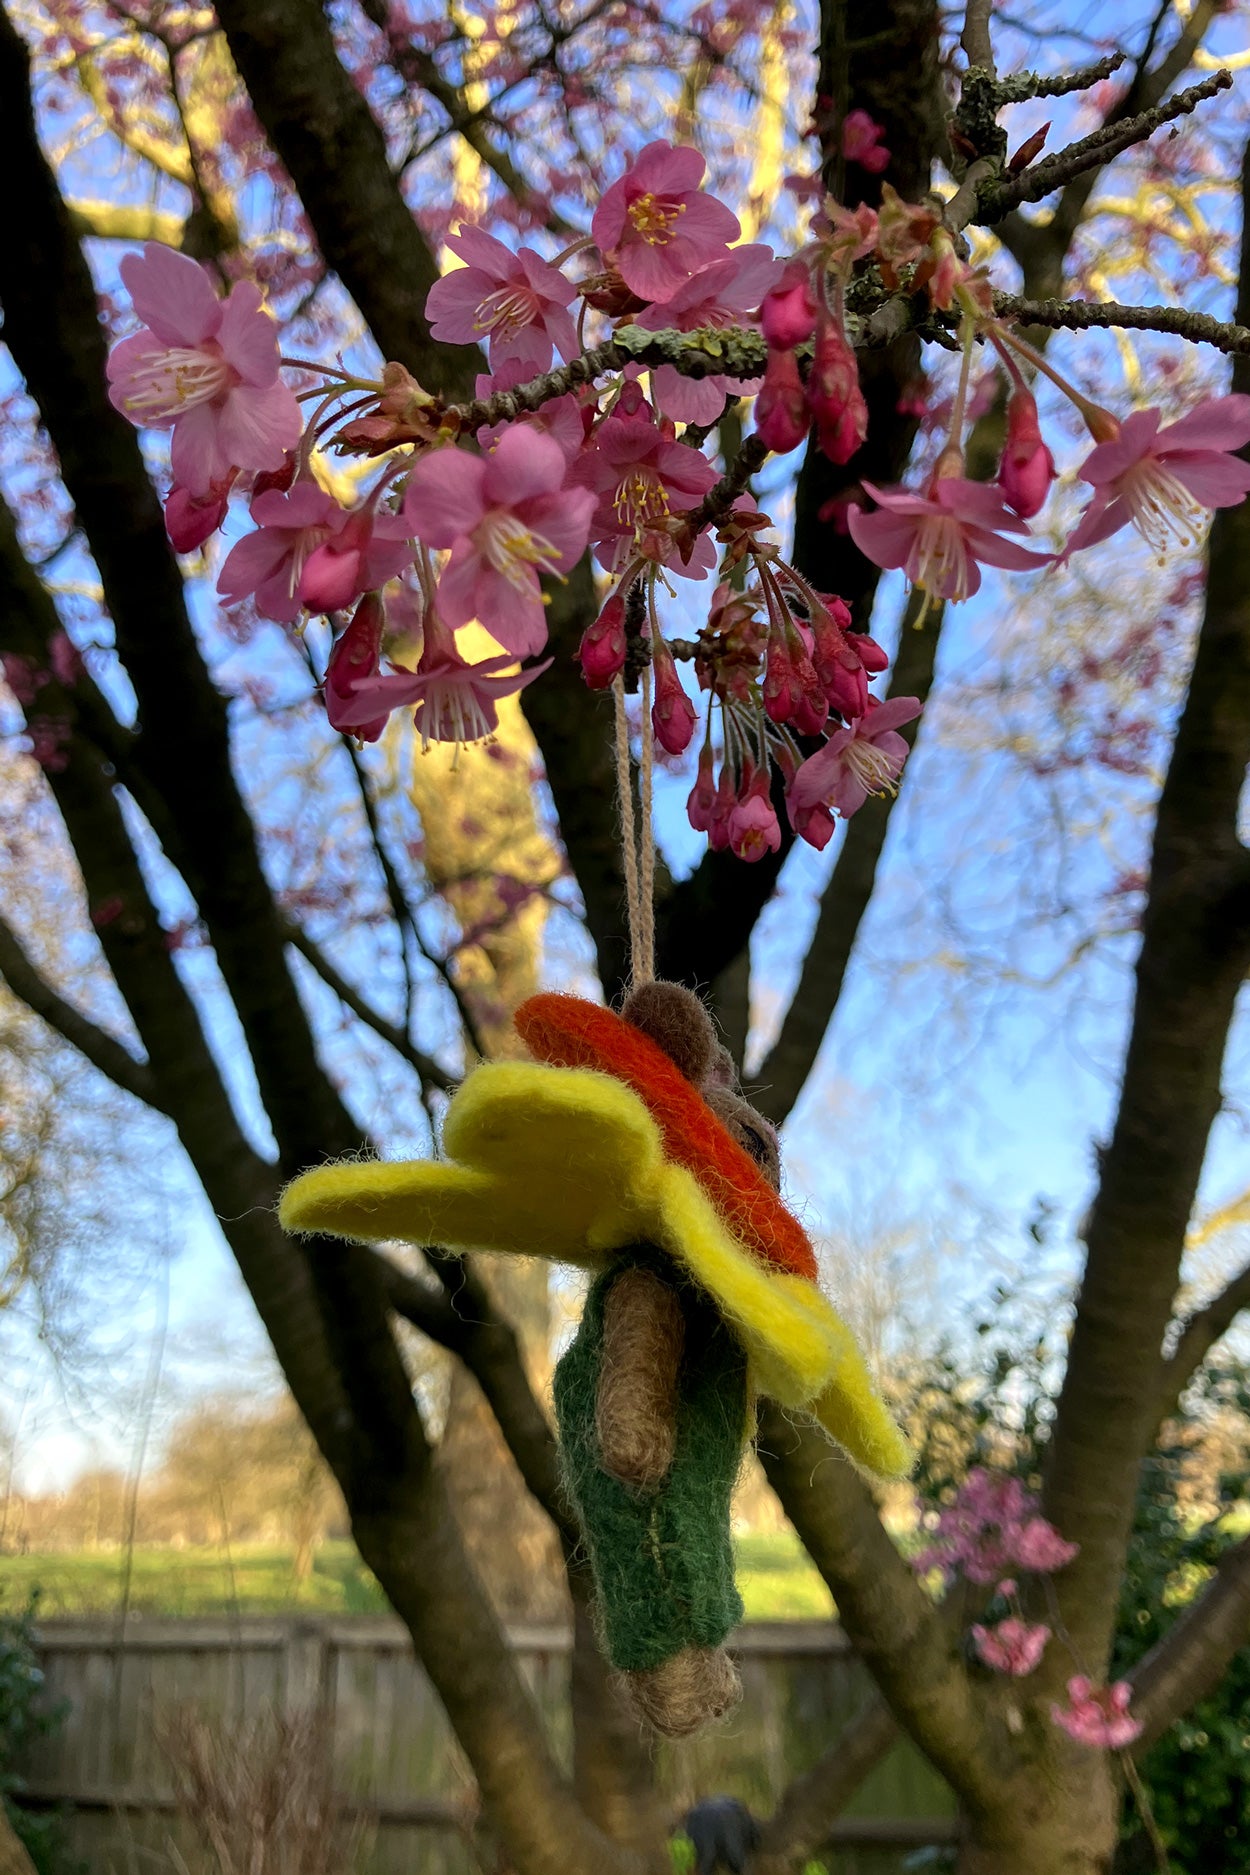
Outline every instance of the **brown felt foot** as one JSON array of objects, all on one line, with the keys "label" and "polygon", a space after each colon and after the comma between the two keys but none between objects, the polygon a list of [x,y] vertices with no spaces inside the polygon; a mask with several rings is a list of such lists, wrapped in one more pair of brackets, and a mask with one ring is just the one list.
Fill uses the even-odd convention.
[{"label": "brown felt foot", "polygon": [[732,1711],[742,1698],[742,1688],[737,1669],[723,1648],[686,1647],[654,1669],[627,1673],[622,1676],[634,1708],[660,1734],[674,1738],[687,1737]]}]

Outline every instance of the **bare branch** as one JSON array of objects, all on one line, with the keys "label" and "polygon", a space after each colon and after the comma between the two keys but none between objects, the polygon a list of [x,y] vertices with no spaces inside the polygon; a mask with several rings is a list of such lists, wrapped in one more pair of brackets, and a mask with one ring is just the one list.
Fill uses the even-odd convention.
[{"label": "bare branch", "polygon": [[1133,1710],[1144,1730],[1132,1749],[1135,1757],[1143,1755],[1176,1720],[1216,1687],[1232,1657],[1250,1641],[1250,1540],[1247,1536],[1224,1554],[1209,1585],[1129,1675],[1134,1687]]},{"label": "bare branch", "polygon": [[1177,117],[1191,113],[1201,103],[1232,85],[1232,73],[1223,67],[1207,79],[1130,118],[1101,126],[1097,131],[1036,164],[1008,182],[982,190],[976,220],[990,226],[1023,203],[1039,201],[1087,172],[1099,170],[1123,151],[1147,139],[1158,128]]},{"label": "bare branch", "polygon": [[500,1314],[469,1260],[449,1253],[427,1253],[439,1279],[439,1287],[402,1269],[375,1252],[388,1301],[398,1314],[462,1360],[481,1388],[528,1490],[554,1523],[569,1552],[577,1549],[582,1537],[563,1494],[554,1434],[534,1395],[524,1368],[516,1332]]},{"label": "bare branch", "polygon": [[412,1043],[404,1031],[373,1008],[339,971],[333,962],[308,935],[292,922],[287,927],[288,941],[351,1012],[412,1066],[424,1083],[446,1093],[454,1092],[460,1080]]},{"label": "bare branch", "polygon": [[43,976],[7,922],[0,916],[0,974],[14,995],[119,1088],[161,1112],[168,1112],[150,1066],[135,1059],[123,1045],[70,1004]]},{"label": "bare branch", "polygon": [[1164,1363],[1158,1415],[1160,1421],[1175,1409],[1179,1396],[1210,1350],[1228,1330],[1239,1313],[1250,1308],[1250,1264],[1241,1271],[1208,1303],[1192,1315],[1185,1324],[1173,1352]]},{"label": "bare branch", "polygon": [[762,1827],[759,1846],[751,1862],[751,1875],[788,1875],[804,1858],[815,1855],[828,1841],[832,1825],[870,1773],[899,1740],[899,1724],[881,1696],[875,1692],[807,1771],[792,1780],[772,1817]]},{"label": "bare branch", "polygon": [[990,25],[993,0],[967,0],[965,21],[960,42],[969,66],[981,69],[992,79],[996,76]]},{"label": "bare branch", "polygon": [[811,1422],[795,1422],[769,1401],[761,1412],[759,1450],[767,1475],[807,1550],[833,1593],[841,1620],[895,1716],[968,1805],[991,1809],[1002,1801],[981,1710],[958,1650],[956,1635],[922,1589],[884,1527],[867,1486],[851,1465]]},{"label": "bare branch", "polygon": [[1115,302],[1091,302],[1082,300],[1030,299],[1007,293],[994,294],[995,311],[1004,317],[1016,319],[1023,323],[1053,329],[1136,329],[1178,336],[1190,342],[1208,344],[1229,355],[1250,354],[1250,328],[1182,308],[1125,305]]}]

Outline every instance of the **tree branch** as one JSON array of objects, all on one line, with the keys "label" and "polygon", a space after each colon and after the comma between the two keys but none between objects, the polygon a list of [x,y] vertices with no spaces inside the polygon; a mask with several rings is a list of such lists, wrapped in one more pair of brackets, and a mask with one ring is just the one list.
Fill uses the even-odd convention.
[{"label": "tree branch", "polygon": [[792,1421],[771,1401],[761,1411],[759,1453],[769,1479],[806,1548],[834,1596],[841,1621],[896,1718],[968,1805],[992,1809],[1001,1802],[1001,1788],[989,1753],[983,1716],[958,1650],[957,1638],[920,1586],[884,1528],[866,1484],[818,1428],[808,1422]]},{"label": "tree branch", "polygon": [[1134,116],[1101,126],[1097,131],[1036,164],[1009,181],[993,183],[981,190],[975,219],[982,225],[992,225],[1021,204],[1036,202],[1090,171],[1099,171],[1128,148],[1147,139],[1158,128],[1177,117],[1191,113],[1199,104],[1233,85],[1232,73],[1223,67],[1207,79]]},{"label": "tree branch", "polygon": [[463,1362],[482,1390],[528,1490],[555,1525],[570,1552],[580,1546],[580,1532],[563,1495],[555,1437],[528,1381],[515,1330],[499,1313],[468,1259],[441,1254],[436,1262],[441,1288],[414,1275],[375,1252],[388,1302],[397,1313]]},{"label": "tree branch", "polygon": [[1133,1748],[1134,1757],[1141,1757],[1177,1719],[1214,1690],[1233,1656],[1250,1641],[1250,1540],[1248,1536],[1226,1551],[1207,1587],[1129,1675],[1134,1688],[1133,1711],[1144,1727]]},{"label": "tree branch", "polygon": [[14,995],[119,1088],[157,1110],[168,1112],[161,1099],[159,1087],[148,1065],[136,1060],[118,1041],[71,1005],[42,975],[7,922],[0,917],[0,974]]},{"label": "tree branch", "polygon": [[[1186,699],[1159,803],[1136,979],[1136,994],[1119,1107],[1088,1226],[1086,1267],[1049,1451],[1044,1512],[1081,1551],[1055,1581],[1063,1618],[1094,1677],[1106,1667],[1140,1464],[1154,1428],[1162,1386],[1162,1349],[1211,1126],[1221,1105],[1221,1064],[1236,1000],[1250,962],[1250,867],[1238,836],[1238,806],[1250,751],[1250,605],[1243,572],[1250,546],[1250,507],[1219,511],[1211,529],[1205,610]],[[1250,322],[1250,220],[1243,229],[1238,320]],[[1232,370],[1235,389],[1250,387],[1250,362],[1238,357]],[[1242,185],[1250,185],[1250,145]]]},{"label": "tree branch", "polygon": [[1160,1422],[1173,1411],[1186,1384],[1201,1365],[1207,1354],[1229,1329],[1240,1312],[1250,1308],[1250,1264],[1241,1271],[1208,1303],[1198,1310],[1185,1322],[1173,1352],[1164,1362],[1157,1415]]},{"label": "tree branch", "polygon": [[415,1046],[403,1030],[374,1009],[340,972],[333,962],[308,934],[292,921],[287,926],[287,940],[339,999],[357,1018],[381,1038],[417,1072],[423,1083],[446,1093],[454,1092],[460,1079],[446,1070],[432,1057]]},{"label": "tree branch", "polygon": [[320,0],[223,0],[217,14],[237,66],[271,144],[289,172],[314,229],[323,256],[357,304],[385,357],[402,363],[422,381],[454,396],[471,397],[479,356],[472,348],[439,345],[432,339],[424,308],[427,293],[439,275],[435,259],[390,169],[384,138],[361,91],[340,62]]},{"label": "tree branch", "polygon": [[1031,325],[1055,329],[1134,329],[1176,335],[1192,343],[1206,343],[1229,355],[1250,354],[1250,328],[1183,308],[1123,305],[1115,302],[1090,302],[1081,300],[1031,299],[1008,293],[995,293],[994,310],[1002,316]]},{"label": "tree branch", "polygon": [[774,1814],[762,1827],[759,1846],[750,1864],[751,1875],[790,1875],[794,1867],[826,1846],[831,1826],[869,1774],[899,1740],[899,1724],[885,1702],[875,1691],[813,1765],[789,1784]]}]

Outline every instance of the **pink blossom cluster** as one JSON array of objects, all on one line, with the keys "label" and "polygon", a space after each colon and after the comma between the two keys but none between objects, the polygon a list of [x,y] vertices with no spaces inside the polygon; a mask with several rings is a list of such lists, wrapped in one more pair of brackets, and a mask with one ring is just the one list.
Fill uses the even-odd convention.
[{"label": "pink blossom cluster", "polygon": [[[468,225],[447,240],[457,264],[430,288],[425,311],[436,340],[486,349],[476,406],[447,405],[390,362],[377,379],[280,355],[276,325],[251,281],[237,281],[223,299],[195,261],[152,242],[121,265],[141,329],[115,345],[108,364],[112,402],[139,427],[171,432],[167,528],[178,551],[198,551],[244,499],[253,525],[227,551],[216,581],[223,600],[297,629],[307,614],[325,614],[334,631],[322,688],[331,725],[364,741],[379,737],[393,711],[410,709],[424,741],[489,736],[499,699],[539,676],[548,638],[544,584],[564,579],[589,548],[605,578],[600,609],[578,653],[587,684],[601,688],[650,667],[652,731],[666,753],[680,758],[703,728],[688,814],[713,845],[753,860],[779,851],[788,829],[817,848],[872,795],[897,789],[918,700],[872,693],[887,658],[835,594],[817,592],[779,555],[768,516],[722,487],[702,441],[732,398],[753,397],[758,438],[779,453],[811,441],[834,464],[853,462],[868,432],[847,290],[866,266],[958,327],[963,363],[944,445],[922,487],[850,486],[845,521],[855,550],[944,602],[976,593],[984,565],[1021,572],[1054,563],[1029,536],[1056,474],[1025,370],[1046,372],[1077,405],[1096,445],[1080,470],[1093,494],[1062,558],[1131,524],[1157,549],[1190,542],[1203,513],[1250,493],[1250,467],[1232,453],[1250,440],[1250,396],[1215,397],[1167,427],[1153,409],[1119,419],[1084,398],[995,316],[987,277],[962,259],[934,204],[908,204],[884,181],[877,208],[822,200],[801,250],[787,258],[740,238],[734,212],[704,187],[704,158],[694,149],[656,140],[645,147],[596,204],[588,233],[553,259]],[[716,359],[720,333],[754,334],[763,373],[685,372],[675,362],[586,370],[587,346],[623,324],[675,334]],[[1007,373],[1006,440],[995,480],[980,484],[965,473],[971,359],[983,346]],[[675,583],[713,577],[706,621],[692,642],[666,639],[660,605]],[[855,111],[834,127],[848,172],[881,176],[891,161],[872,118]],[[349,506],[329,492],[319,453],[327,447],[376,464],[376,473]],[[476,619],[499,651],[473,664],[457,650],[456,632]]]},{"label": "pink blossom cluster", "polygon": [[939,1568],[949,1580],[960,1574],[978,1585],[995,1584],[1013,1568],[1044,1575],[1062,1568],[1076,1556],[1078,1547],[1067,1542],[1040,1513],[1038,1502],[1017,1477],[978,1466],[969,1471],[953,1502],[937,1516],[932,1544],[915,1558],[915,1566],[922,1574]]},{"label": "pink blossom cluster", "polygon": [[1143,1725],[1128,1712],[1132,1690],[1128,1682],[1120,1681],[1098,1688],[1086,1675],[1074,1675],[1067,1680],[1067,1705],[1052,1704],[1051,1719],[1077,1742],[1093,1749],[1121,1750],[1141,1735]]}]

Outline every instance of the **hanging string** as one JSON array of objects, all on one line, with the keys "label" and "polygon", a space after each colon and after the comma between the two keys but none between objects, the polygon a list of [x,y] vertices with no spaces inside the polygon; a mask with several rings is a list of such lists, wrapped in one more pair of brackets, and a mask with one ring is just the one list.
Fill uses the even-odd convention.
[{"label": "hanging string", "polygon": [[650,710],[650,668],[643,672],[640,781],[641,837],[636,825],[630,755],[629,733],[623,677],[618,676],[613,684],[616,774],[626,888],[631,960],[631,981],[635,984],[651,981],[654,976],[654,844],[652,828],[653,744]]},{"label": "hanging string", "polygon": [[641,936],[640,955],[634,959],[634,982],[653,981],[655,972],[654,888],[655,854],[653,823],[653,775],[652,668],[649,662],[644,666],[641,676],[640,773],[640,870]]}]

